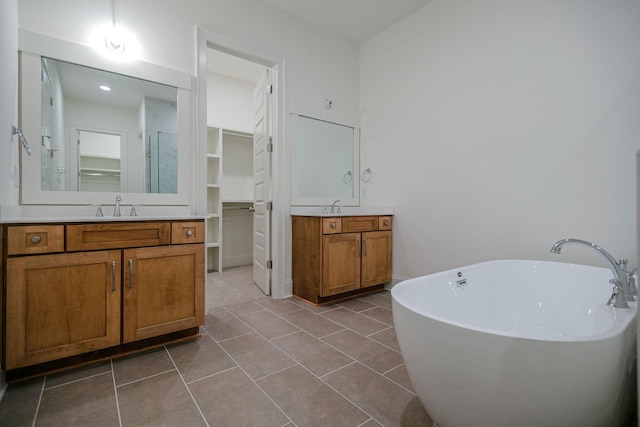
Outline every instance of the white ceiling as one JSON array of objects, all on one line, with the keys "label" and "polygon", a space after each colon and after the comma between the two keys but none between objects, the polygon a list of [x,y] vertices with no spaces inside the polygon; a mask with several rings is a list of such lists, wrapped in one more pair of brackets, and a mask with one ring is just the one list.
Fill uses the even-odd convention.
[{"label": "white ceiling", "polygon": [[[355,43],[360,44],[398,22],[407,16],[424,6],[432,0],[261,0],[311,25]],[[208,71],[256,84],[265,67],[209,48],[207,54],[207,67]]]},{"label": "white ceiling", "polygon": [[261,0],[303,21],[358,44],[367,40],[421,8],[433,0]]}]

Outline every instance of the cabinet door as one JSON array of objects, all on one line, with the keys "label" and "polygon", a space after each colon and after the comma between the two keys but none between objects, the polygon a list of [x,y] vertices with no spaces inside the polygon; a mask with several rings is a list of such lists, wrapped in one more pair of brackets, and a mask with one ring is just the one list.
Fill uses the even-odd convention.
[{"label": "cabinet door", "polygon": [[391,256],[392,246],[391,231],[378,231],[376,232],[370,232],[362,233],[362,280],[361,287],[367,287],[389,282],[391,279]]},{"label": "cabinet door", "polygon": [[194,244],[132,249],[124,250],[123,288],[124,300],[123,343],[135,341],[199,326],[204,323],[204,245]]},{"label": "cabinet door", "polygon": [[19,257],[7,259],[6,306],[6,369],[12,369],[114,346],[120,344],[120,250],[97,252]]},{"label": "cabinet door", "polygon": [[360,233],[344,233],[346,234],[327,235],[323,236],[323,252],[322,283],[321,296],[325,297],[357,289],[360,287]]}]

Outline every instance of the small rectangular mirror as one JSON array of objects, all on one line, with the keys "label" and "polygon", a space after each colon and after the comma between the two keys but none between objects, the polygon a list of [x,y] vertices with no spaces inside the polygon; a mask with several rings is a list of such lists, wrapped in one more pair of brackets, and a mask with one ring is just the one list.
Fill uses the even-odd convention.
[{"label": "small rectangular mirror", "polygon": [[292,114],[293,156],[292,205],[303,205],[310,206],[331,204],[336,200],[341,200],[345,206],[359,206],[359,129],[354,127],[331,122],[297,114]]}]

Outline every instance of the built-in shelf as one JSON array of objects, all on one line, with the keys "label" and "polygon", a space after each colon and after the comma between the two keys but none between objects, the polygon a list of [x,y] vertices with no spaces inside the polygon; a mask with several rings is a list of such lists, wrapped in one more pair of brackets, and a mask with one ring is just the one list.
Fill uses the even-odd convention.
[{"label": "built-in shelf", "polygon": [[[207,170],[205,187],[206,191],[206,225],[207,271],[222,271],[223,266],[230,263],[229,258],[240,259],[237,255],[239,245],[230,236],[235,233],[230,230],[224,230],[224,226],[236,226],[238,221],[242,221],[242,233],[246,232],[246,219],[238,219],[237,214],[245,211],[249,213],[249,208],[253,202],[253,134],[213,126],[209,126],[207,130]],[[225,234],[229,240],[227,251],[227,257],[223,259],[224,238]]]}]

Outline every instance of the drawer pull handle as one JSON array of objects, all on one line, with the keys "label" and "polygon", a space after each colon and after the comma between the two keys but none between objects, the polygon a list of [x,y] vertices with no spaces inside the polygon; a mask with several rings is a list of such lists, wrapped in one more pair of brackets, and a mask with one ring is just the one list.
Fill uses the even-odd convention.
[{"label": "drawer pull handle", "polygon": [[388,226],[389,224],[388,220],[384,220],[383,222],[384,226]]},{"label": "drawer pull handle", "polygon": [[193,235],[193,231],[191,230],[187,230],[186,233],[186,235],[190,237],[191,236]]},{"label": "drawer pull handle", "polygon": [[333,230],[334,229],[336,228],[336,223],[331,223],[330,226]]},{"label": "drawer pull handle", "polygon": [[128,260],[129,266],[129,279],[128,288],[132,288],[133,286],[134,275],[133,266],[133,260],[131,259]]},{"label": "drawer pull handle", "polygon": [[112,292],[115,292],[116,288],[116,277],[115,279],[116,271],[116,261],[112,261]]},{"label": "drawer pull handle", "polygon": [[40,241],[41,243],[41,239],[40,237],[36,235],[31,238],[31,242],[35,244],[39,243]]}]

